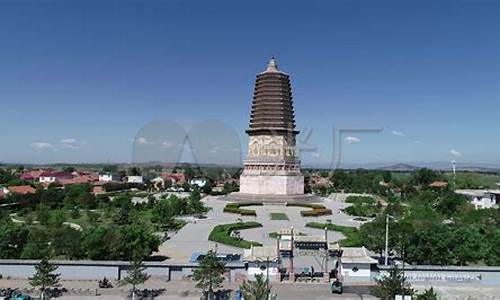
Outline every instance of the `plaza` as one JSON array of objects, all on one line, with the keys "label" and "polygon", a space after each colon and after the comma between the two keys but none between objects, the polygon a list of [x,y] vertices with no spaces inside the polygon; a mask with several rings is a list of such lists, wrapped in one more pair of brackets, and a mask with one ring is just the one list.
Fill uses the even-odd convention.
[{"label": "plaza", "polygon": [[[328,219],[334,224],[353,227],[359,227],[362,223],[341,212],[342,209],[350,205],[337,199],[321,198],[324,206],[332,210],[332,215],[315,217],[302,217],[299,212],[306,208],[300,207],[288,207],[283,204],[266,204],[259,206],[248,206],[256,212],[257,217],[249,216],[242,216],[230,213],[224,213],[223,209],[228,202],[223,200],[216,196],[208,196],[203,199],[204,204],[211,209],[207,214],[207,219],[199,219],[187,218],[188,223],[168,240],[163,243],[156,254],[168,257],[168,262],[187,263],[194,252],[205,252],[214,248],[221,253],[236,253],[243,254],[243,249],[216,243],[208,240],[208,236],[215,226],[221,224],[234,223],[240,220],[247,221],[256,221],[262,224],[262,227],[240,231],[240,237],[246,240],[261,242],[264,246],[276,246],[276,239],[269,237],[269,233],[292,227],[297,231],[310,236],[322,236],[324,231],[304,226],[308,222],[315,222],[326,223]],[[328,237],[331,242],[338,241],[344,237],[340,232],[329,232]],[[289,220],[271,220],[270,213],[285,213]],[[342,199],[348,195],[344,194]]]}]

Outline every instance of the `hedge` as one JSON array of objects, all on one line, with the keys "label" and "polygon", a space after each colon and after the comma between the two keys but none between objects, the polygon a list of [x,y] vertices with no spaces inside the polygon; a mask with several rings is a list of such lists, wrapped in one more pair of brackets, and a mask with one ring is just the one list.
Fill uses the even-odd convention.
[{"label": "hedge", "polygon": [[249,206],[261,206],[264,204],[261,202],[232,202],[234,203],[229,203],[224,207],[223,212],[230,213],[235,213],[239,214],[243,216],[256,216],[256,214],[255,210],[245,209],[240,208],[240,207]]},{"label": "hedge", "polygon": [[212,241],[227,245],[234,246],[240,248],[249,248],[253,245],[254,246],[262,246],[262,244],[254,241],[249,241],[241,239],[236,238],[231,236],[231,232],[238,230],[242,230],[261,227],[263,225],[257,222],[249,221],[251,222],[243,222],[237,223],[223,224],[215,226],[209,235],[208,240]]},{"label": "hedge", "polygon": [[297,207],[303,207],[312,208],[312,210],[305,210],[300,212],[301,216],[306,217],[315,217],[327,215],[331,215],[332,213],[331,209],[327,209],[324,205],[312,203],[294,202],[290,202],[292,203],[287,203],[286,206]]},{"label": "hedge", "polygon": [[347,247],[359,247],[363,245],[361,237],[357,228],[344,226],[333,224],[329,224],[314,222],[309,222],[304,226],[319,229],[324,229],[326,226],[329,231],[337,231],[342,233],[346,238],[339,241],[340,246]]}]

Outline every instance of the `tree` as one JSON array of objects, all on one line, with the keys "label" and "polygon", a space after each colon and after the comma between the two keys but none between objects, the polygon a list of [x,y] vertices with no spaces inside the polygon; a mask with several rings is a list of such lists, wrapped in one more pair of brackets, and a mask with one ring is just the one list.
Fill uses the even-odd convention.
[{"label": "tree", "polygon": [[416,298],[416,300],[438,300],[436,292],[433,289],[433,287],[429,287],[431,288],[425,290],[422,294],[418,294]]},{"label": "tree", "polygon": [[201,201],[201,196],[199,191],[197,190],[199,189],[194,189],[191,193],[189,199],[189,206],[190,210],[194,213],[200,213],[205,212],[206,209]]},{"label": "tree", "polygon": [[61,226],[53,228],[51,231],[52,238],[51,239],[51,246],[53,249],[55,256],[64,256],[69,259],[80,259],[84,257],[84,253],[82,245],[82,233],[78,230],[74,229],[66,225]]},{"label": "tree", "polygon": [[7,223],[0,225],[0,258],[5,259],[18,259],[27,240],[29,232],[25,224],[15,224],[9,220]]},{"label": "tree", "polygon": [[222,283],[224,279],[223,274],[225,269],[225,265],[217,259],[216,253],[212,250],[209,250],[203,259],[200,263],[198,268],[194,271],[193,275],[193,279],[197,282],[195,287],[202,289],[205,299],[212,299],[213,295],[214,289],[218,289],[222,287]]},{"label": "tree", "polygon": [[430,169],[426,168],[420,168],[422,169],[415,170],[411,175],[411,179],[412,183],[416,185],[420,185],[424,187],[426,187],[431,183],[439,179],[440,177],[438,173]]},{"label": "tree", "polygon": [[487,265],[492,266],[496,266],[500,265],[500,230],[497,230],[490,232],[487,237],[487,239],[489,242],[489,250],[487,254],[485,256],[485,261]]},{"label": "tree", "polygon": [[477,227],[473,226],[466,226],[456,228],[453,232],[453,254],[457,263],[462,266],[468,263],[474,263],[484,258],[489,250],[484,236]]},{"label": "tree", "polygon": [[136,223],[130,225],[120,226],[118,231],[120,236],[119,244],[117,249],[121,259],[131,260],[135,255],[139,255],[141,257],[148,257],[153,251],[157,251],[161,241],[159,237],[146,225]]},{"label": "tree", "polygon": [[382,299],[395,299],[395,295],[413,295],[414,291],[411,286],[406,280],[403,274],[401,269],[395,266],[388,270],[388,273],[383,275],[380,279],[376,279],[377,286],[375,288],[375,296],[376,296]]},{"label": "tree", "polygon": [[95,227],[86,228],[83,234],[83,247],[86,253],[87,257],[93,260],[120,259],[120,256],[118,250],[121,242],[121,238],[120,234],[116,228],[111,226],[100,225]]},{"label": "tree", "polygon": [[267,300],[271,292],[271,287],[267,278],[265,281],[263,278],[263,274],[255,274],[255,281],[244,281],[242,285],[240,286],[244,299],[253,300]]},{"label": "tree", "polygon": [[152,211],[152,221],[156,223],[160,224],[166,227],[166,228],[170,228],[173,224],[174,222],[174,218],[173,210],[171,206],[169,201],[166,199],[160,199],[156,201],[155,200],[154,205]]},{"label": "tree", "polygon": [[60,273],[53,273],[59,268],[51,264],[46,258],[42,258],[39,264],[35,266],[35,274],[29,278],[31,286],[40,288],[41,296],[42,300],[45,298],[45,292],[46,288],[54,287],[59,281]]},{"label": "tree", "polygon": [[130,263],[130,268],[129,268],[126,276],[120,281],[120,285],[132,285],[132,299],[134,300],[135,298],[136,286],[144,283],[150,278],[149,274],[145,273],[146,268],[140,256],[136,255]]},{"label": "tree", "polygon": [[52,249],[50,245],[50,233],[46,230],[41,229],[38,227],[30,228],[27,242],[23,248],[21,255],[21,258],[26,259],[37,259],[48,256],[52,254]]},{"label": "tree", "polygon": [[408,240],[408,245],[405,252],[407,260],[412,263],[428,265],[448,265],[453,263],[453,234],[447,225],[436,223],[427,228],[421,229],[416,228],[407,238]]}]

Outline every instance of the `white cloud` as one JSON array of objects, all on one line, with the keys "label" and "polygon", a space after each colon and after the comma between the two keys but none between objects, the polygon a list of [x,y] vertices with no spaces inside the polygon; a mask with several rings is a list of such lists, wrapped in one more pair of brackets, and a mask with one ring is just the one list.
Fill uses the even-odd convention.
[{"label": "white cloud", "polygon": [[68,138],[60,140],[61,146],[67,148],[76,149],[80,148],[79,147],[77,143],[77,140],[72,138]]},{"label": "white cloud", "polygon": [[417,144],[421,144],[421,141],[417,140],[416,140],[412,143]]},{"label": "white cloud", "polygon": [[405,136],[405,134],[403,132],[395,130],[392,130],[391,133],[396,136]]},{"label": "white cloud", "polygon": [[453,156],[457,157],[462,156],[462,153],[456,150],[452,149],[451,148],[450,152]]},{"label": "white cloud", "polygon": [[37,142],[30,144],[30,147],[37,149],[52,149],[56,148],[50,143],[46,142]]},{"label": "white cloud", "polygon": [[78,141],[76,139],[70,138],[65,138],[67,139],[62,139],[60,142],[63,144],[74,144]]},{"label": "white cloud", "polygon": [[353,136],[349,136],[344,139],[348,144],[351,144],[358,143],[362,140],[361,139]]}]

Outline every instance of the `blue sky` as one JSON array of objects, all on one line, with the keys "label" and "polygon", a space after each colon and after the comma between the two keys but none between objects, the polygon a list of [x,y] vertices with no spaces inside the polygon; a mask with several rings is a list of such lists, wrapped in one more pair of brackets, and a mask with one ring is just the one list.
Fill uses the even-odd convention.
[{"label": "blue sky", "polygon": [[306,144],[314,150],[301,155],[305,163],[331,162],[332,130],[383,128],[379,133],[349,132],[341,136],[342,162],[369,163],[431,161],[457,161],[479,163],[499,163],[500,79],[500,5],[492,2],[468,1],[405,1],[404,5],[394,1],[247,2],[145,1],[1,1],[0,9],[0,161],[45,163],[62,162],[120,162],[132,160],[134,145],[145,144],[138,134],[145,125],[156,120],[168,119],[180,123],[187,132],[202,120],[218,120],[234,131],[245,155],[247,139],[243,131],[247,128],[255,74],[263,70],[270,56],[276,55],[280,68],[292,76],[297,128],[312,130]]}]

